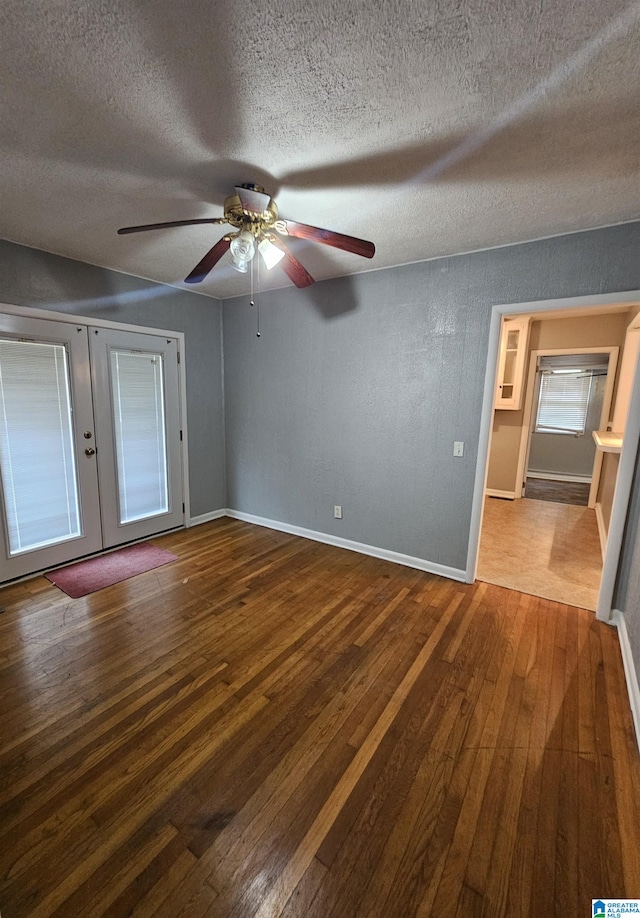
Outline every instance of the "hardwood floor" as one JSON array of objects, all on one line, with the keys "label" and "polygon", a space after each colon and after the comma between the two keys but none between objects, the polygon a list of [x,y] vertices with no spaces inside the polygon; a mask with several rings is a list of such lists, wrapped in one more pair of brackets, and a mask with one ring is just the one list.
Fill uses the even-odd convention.
[{"label": "hardwood floor", "polygon": [[615,631],[587,612],[484,583],[466,585],[226,518],[153,541],[179,555],[178,561],[76,601],[41,577],[0,590],[0,725],[0,908],[3,918],[55,916],[216,916],[220,918],[351,918],[357,916],[585,916],[592,897],[640,896],[640,767]]},{"label": "hardwood floor", "polygon": [[526,477],[525,497],[530,499],[541,500],[563,503],[587,507],[591,484],[586,483],[559,481]]}]

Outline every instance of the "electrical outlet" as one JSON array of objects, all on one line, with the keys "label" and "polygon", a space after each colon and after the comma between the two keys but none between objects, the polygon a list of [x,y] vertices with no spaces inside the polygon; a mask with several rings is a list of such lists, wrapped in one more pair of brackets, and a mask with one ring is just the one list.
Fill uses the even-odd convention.
[{"label": "electrical outlet", "polygon": [[338,519],[342,519],[342,509],[341,505],[334,505],[334,518]]},{"label": "electrical outlet", "polygon": [[456,457],[462,457],[464,453],[464,445],[463,441],[454,441],[453,456]]}]

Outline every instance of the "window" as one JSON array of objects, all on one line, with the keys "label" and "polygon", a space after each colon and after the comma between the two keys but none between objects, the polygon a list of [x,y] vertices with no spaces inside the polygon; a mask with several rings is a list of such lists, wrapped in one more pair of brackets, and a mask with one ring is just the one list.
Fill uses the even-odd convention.
[{"label": "window", "polygon": [[535,432],[566,434],[580,436],[584,434],[592,382],[592,372],[572,368],[557,368],[542,371],[535,428]]},{"label": "window", "polygon": [[169,512],[168,467],[165,427],[165,411],[163,365],[163,355],[114,347],[110,350],[111,378],[119,496],[119,524],[126,523]]},{"label": "window", "polygon": [[28,552],[79,537],[82,533],[74,449],[68,355],[64,345],[4,338],[0,342],[0,458],[10,556]]}]

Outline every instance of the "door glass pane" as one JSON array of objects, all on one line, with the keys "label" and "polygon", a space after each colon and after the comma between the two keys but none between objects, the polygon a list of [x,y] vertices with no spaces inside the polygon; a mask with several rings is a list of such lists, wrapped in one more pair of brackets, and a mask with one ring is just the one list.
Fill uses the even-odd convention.
[{"label": "door glass pane", "polygon": [[63,345],[0,338],[0,459],[10,556],[76,538],[82,534],[72,428],[72,417],[67,350]]},{"label": "door glass pane", "polygon": [[111,382],[113,405],[119,500],[119,522],[123,524],[169,511],[169,499],[167,481],[167,455],[165,429],[163,362],[161,354],[135,352],[112,348],[110,354]]}]

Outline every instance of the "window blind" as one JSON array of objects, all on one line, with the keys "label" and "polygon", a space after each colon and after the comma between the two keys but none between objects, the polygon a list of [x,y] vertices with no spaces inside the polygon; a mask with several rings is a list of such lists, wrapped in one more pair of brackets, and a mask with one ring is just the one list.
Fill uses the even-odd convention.
[{"label": "window blind", "polygon": [[0,342],[0,460],[10,554],[14,555],[55,544],[81,535],[81,524],[72,428],[72,412],[67,352],[63,345],[2,338]]},{"label": "window blind", "polygon": [[580,435],[584,434],[592,380],[591,374],[573,370],[557,370],[555,371],[544,371],[541,378],[535,432]]},{"label": "window blind", "polygon": [[112,348],[110,358],[119,499],[119,519],[122,524],[169,511],[168,468],[166,449],[163,366],[161,354],[139,353]]}]

